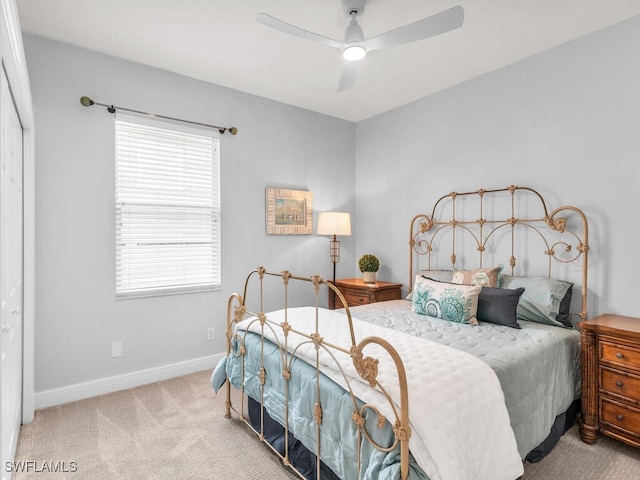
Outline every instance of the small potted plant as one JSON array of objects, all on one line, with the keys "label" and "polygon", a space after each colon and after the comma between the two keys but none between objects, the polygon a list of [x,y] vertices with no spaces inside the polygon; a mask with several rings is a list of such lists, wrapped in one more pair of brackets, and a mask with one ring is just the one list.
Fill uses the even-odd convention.
[{"label": "small potted plant", "polygon": [[365,254],[360,257],[358,262],[360,271],[363,273],[363,281],[366,283],[376,283],[376,273],[380,266],[378,258],[372,254]]}]

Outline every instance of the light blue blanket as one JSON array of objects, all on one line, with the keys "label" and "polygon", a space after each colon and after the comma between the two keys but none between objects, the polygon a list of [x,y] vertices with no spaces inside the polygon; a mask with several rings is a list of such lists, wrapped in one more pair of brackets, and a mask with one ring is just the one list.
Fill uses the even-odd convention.
[{"label": "light blue blanket", "polygon": [[[579,333],[573,330],[521,321],[522,330],[481,322],[480,327],[462,325],[416,314],[411,311],[411,301],[397,300],[351,308],[353,317],[427,339],[462,350],[481,359],[495,371],[503,390],[511,424],[522,459],[546,437],[557,415],[565,411],[574,399],[579,398],[581,389]],[[353,407],[350,395],[328,378],[322,376],[322,405],[339,405],[332,409],[323,409],[322,437],[321,444],[323,461],[341,478],[358,479],[355,467],[357,460],[356,429],[351,419]],[[267,377],[264,400],[260,396],[259,384],[257,380],[259,365],[259,348],[250,348],[259,342],[259,336],[248,333],[245,363],[245,391],[253,398],[262,402],[271,416],[282,424],[285,403],[280,351],[273,344],[265,344],[265,358]],[[316,451],[316,432],[313,417],[315,382],[315,369],[300,360],[294,360],[289,391],[290,431],[312,451]],[[387,454],[376,451],[364,440],[362,479],[399,479],[399,452],[396,450]],[[243,383],[240,359],[233,357],[221,361],[213,372],[212,382],[216,391],[228,375],[234,387],[239,388]],[[368,415],[368,430],[375,433],[377,441],[383,444],[390,444],[393,434],[389,425],[379,431],[375,426],[375,419]],[[412,460],[411,479],[426,479],[426,476]]]},{"label": "light blue blanket", "polygon": [[[358,479],[357,429],[351,417],[355,407],[351,397],[342,387],[320,373],[322,414],[321,455],[325,464],[342,479]],[[273,344],[265,341],[264,358],[266,377],[263,399],[261,395],[259,382],[260,354],[260,336],[252,333],[246,333],[244,366],[245,370],[244,381],[245,392],[254,399],[262,402],[270,416],[284,425],[284,406],[286,402],[280,350]],[[288,402],[289,414],[289,430],[311,451],[317,454],[316,427],[314,422],[315,388],[315,368],[296,358],[292,363]],[[362,438],[362,466],[360,478],[367,480],[395,480],[400,478],[400,453],[398,447],[387,453],[378,450]],[[212,384],[216,393],[227,376],[234,388],[241,388],[243,383],[241,358],[233,355],[220,361],[212,374]],[[370,409],[365,414],[367,430],[379,445],[388,446],[393,442],[393,432],[388,422],[381,429],[376,426],[377,417]],[[409,478],[413,480],[429,480],[411,457]],[[363,403],[358,401],[358,409]]]},{"label": "light blue blanket", "polygon": [[417,314],[411,310],[411,301],[394,300],[349,308],[353,317],[455,348],[476,356],[491,367],[499,379],[520,455],[524,457],[548,436],[556,416],[566,411],[573,401],[581,396],[580,335],[576,330],[520,320],[521,330],[481,321],[479,327],[466,325]]}]

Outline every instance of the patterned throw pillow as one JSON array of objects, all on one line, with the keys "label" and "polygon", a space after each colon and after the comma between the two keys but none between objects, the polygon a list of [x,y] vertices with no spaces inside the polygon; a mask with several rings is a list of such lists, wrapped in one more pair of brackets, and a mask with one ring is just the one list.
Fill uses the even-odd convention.
[{"label": "patterned throw pillow", "polygon": [[498,287],[498,277],[503,267],[499,266],[491,269],[461,270],[454,271],[452,282],[457,284],[480,285],[490,287]]},{"label": "patterned throw pillow", "polygon": [[458,323],[474,325],[478,325],[476,315],[478,304],[478,297],[482,287],[478,285],[459,285],[435,281],[418,275],[416,278],[413,290],[412,310],[418,314],[427,315]]},{"label": "patterned throw pillow", "polygon": [[[453,270],[420,270],[419,275],[423,277],[438,281],[451,283],[454,272]],[[412,300],[413,296],[413,290],[404,298],[407,300]]]}]

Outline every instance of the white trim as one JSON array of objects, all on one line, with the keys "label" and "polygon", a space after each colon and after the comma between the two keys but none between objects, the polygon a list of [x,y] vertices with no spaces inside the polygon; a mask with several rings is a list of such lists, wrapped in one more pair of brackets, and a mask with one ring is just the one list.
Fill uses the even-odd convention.
[{"label": "white trim", "polygon": [[34,416],[35,352],[34,332],[35,326],[35,141],[33,105],[26,61],[17,9],[16,0],[0,0],[2,17],[0,52],[23,129],[23,209],[24,213],[23,254],[23,381],[22,416],[23,423],[31,422]]},{"label": "white trim", "polygon": [[23,128],[23,176],[23,226],[23,311],[23,382],[22,419],[23,423],[30,423],[34,417],[35,367],[35,226],[35,133],[33,127],[28,130]]},{"label": "white trim", "polygon": [[217,362],[224,357],[224,354],[217,354],[176,363],[100,379],[74,384],[59,388],[36,392],[35,397],[35,408],[40,409],[130,388],[160,381],[208,369],[213,369]]}]

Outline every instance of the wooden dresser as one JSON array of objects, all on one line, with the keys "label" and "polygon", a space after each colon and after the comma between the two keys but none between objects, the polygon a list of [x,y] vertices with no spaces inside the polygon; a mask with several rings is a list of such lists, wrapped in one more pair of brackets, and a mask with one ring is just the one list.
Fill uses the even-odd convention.
[{"label": "wooden dresser", "polygon": [[579,432],[583,441],[590,444],[595,443],[598,432],[636,447],[640,447],[640,318],[635,318],[609,314],[605,314],[581,323],[582,331],[582,419]]},{"label": "wooden dresser", "polygon": [[[402,284],[385,282],[366,283],[360,278],[352,278],[350,279],[342,279],[336,280],[334,284],[340,291],[345,298],[349,307],[389,300],[401,299],[401,290]],[[342,304],[338,297],[333,295],[333,291],[329,290],[329,309],[342,308]]]}]

